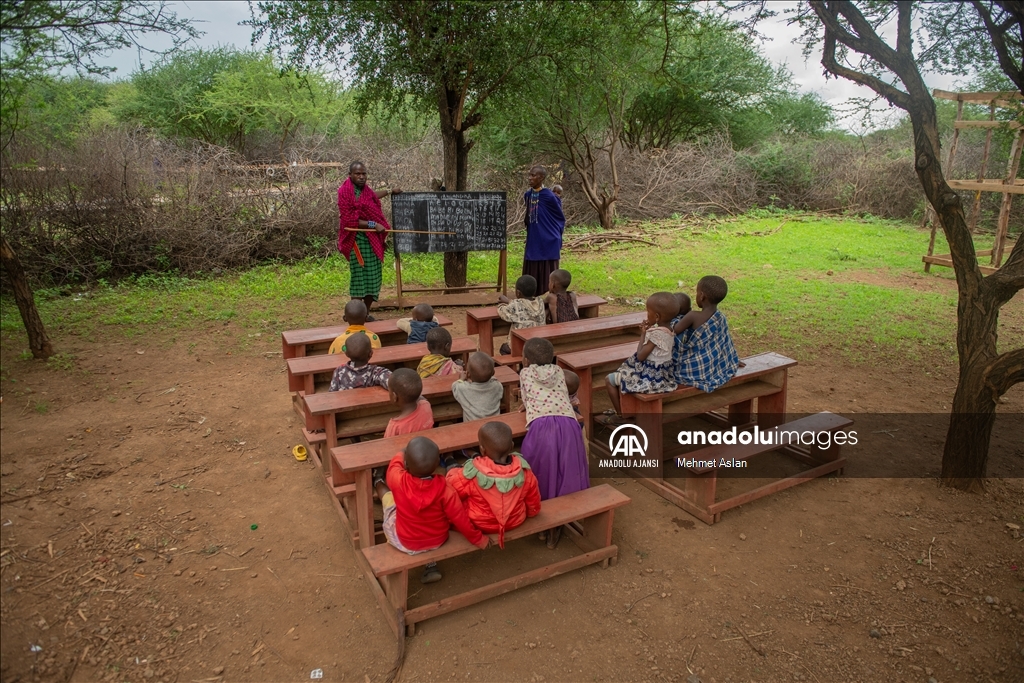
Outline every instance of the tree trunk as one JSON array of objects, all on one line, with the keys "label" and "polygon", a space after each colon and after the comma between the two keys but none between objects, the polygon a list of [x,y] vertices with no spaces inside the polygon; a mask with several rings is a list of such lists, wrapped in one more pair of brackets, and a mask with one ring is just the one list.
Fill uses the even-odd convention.
[{"label": "tree trunk", "polygon": [[0,260],[7,273],[14,291],[15,299],[28,335],[30,347],[33,357],[40,359],[46,359],[53,355],[53,349],[35,304],[33,293],[17,255],[5,237],[0,234]]},{"label": "tree trunk", "polygon": [[929,96],[927,104],[916,98],[909,110],[915,133],[915,166],[926,195],[936,211],[951,250],[958,289],[958,324],[956,338],[959,361],[959,374],[943,453],[941,477],[942,484],[965,490],[977,491],[983,488],[997,400],[1012,384],[1020,380],[1020,349],[1000,356],[997,350],[998,309],[1020,288],[1009,281],[1024,259],[1024,251],[1019,240],[1001,272],[986,278],[982,276],[960,198],[947,184],[941,169],[934,101]]},{"label": "tree trunk", "polygon": [[[448,191],[466,191],[468,184],[468,153],[473,142],[466,143],[464,122],[458,120],[462,113],[456,108],[459,100],[458,92],[447,90],[441,95],[440,108],[440,126],[442,141],[444,171],[443,175],[444,185]],[[451,288],[464,287],[467,283],[468,252],[445,252],[444,257],[444,272],[445,286]]]}]

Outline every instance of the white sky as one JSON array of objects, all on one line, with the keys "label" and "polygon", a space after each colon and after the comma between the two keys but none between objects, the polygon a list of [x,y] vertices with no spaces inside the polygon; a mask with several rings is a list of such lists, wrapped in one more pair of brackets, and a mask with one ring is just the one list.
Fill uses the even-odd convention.
[{"label": "white sky", "polygon": [[[759,30],[768,38],[762,42],[762,51],[774,63],[787,65],[794,77],[794,81],[802,92],[816,92],[832,105],[841,109],[854,97],[873,97],[873,91],[843,79],[825,79],[818,54],[805,61],[799,39],[800,27],[787,25],[785,16],[781,12],[787,5],[792,6],[794,2],[773,2],[773,9],[780,11],[780,15],[761,24]],[[251,17],[246,0],[227,0],[211,1],[193,0],[170,3],[179,17],[196,19],[198,29],[206,33],[196,42],[200,47],[233,46],[247,49],[251,43],[251,29],[239,23]],[[115,78],[126,78],[140,66],[140,56],[136,50],[128,49],[114,52],[100,63],[116,67]],[[875,125],[891,124],[897,114],[883,102],[877,108],[879,113],[872,118]],[[925,75],[931,88],[955,89],[953,76]],[[864,132],[859,119],[851,118],[840,122],[840,126],[859,132]],[[170,46],[170,40],[154,36],[149,39],[153,48],[163,49]],[[148,65],[154,60],[154,56],[142,53],[142,63]]]}]

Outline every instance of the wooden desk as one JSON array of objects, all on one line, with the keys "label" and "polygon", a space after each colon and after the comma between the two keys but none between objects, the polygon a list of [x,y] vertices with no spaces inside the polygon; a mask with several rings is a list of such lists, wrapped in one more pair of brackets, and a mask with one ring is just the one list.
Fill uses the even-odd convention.
[{"label": "wooden desk", "polygon": [[[494,337],[507,334],[511,324],[500,319],[496,306],[466,310],[467,334],[479,334],[480,349],[490,355],[494,356]],[[602,298],[595,295],[585,295],[577,295],[577,307],[581,318],[596,318],[599,314],[599,307],[607,302]]]},{"label": "wooden desk", "polygon": [[530,328],[513,330],[511,348],[512,356],[521,356],[526,341],[536,338],[547,338],[554,346],[556,356],[565,353],[615,345],[632,340],[634,353],[640,337],[640,326],[647,318],[646,311],[613,316],[585,319]]},{"label": "wooden desk", "polygon": [[[389,420],[399,413],[398,406],[390,401],[388,391],[380,387],[369,387],[342,391],[321,393],[302,396],[307,430],[325,430],[325,454],[338,445],[340,439],[368,435],[384,431]],[[431,403],[435,423],[463,417],[462,406],[454,399],[451,386],[459,379],[458,375],[431,376],[423,380],[422,396]],[[494,377],[505,387],[505,396],[502,402],[501,412],[508,413],[511,405],[511,388],[518,385],[519,375],[509,367],[495,367]],[[329,474],[330,458],[326,458],[325,473]]]},{"label": "wooden desk", "polygon": [[[348,324],[344,325],[286,331],[282,332],[282,351],[284,359],[325,354],[333,341],[347,330]],[[407,334],[397,327],[397,318],[367,322],[366,327],[378,335],[383,346],[401,345],[407,343]],[[440,326],[451,326],[454,321],[442,315],[435,316]]]},{"label": "wooden desk", "polygon": [[[338,511],[346,521],[359,549],[374,545],[376,540],[373,521],[373,506],[372,469],[384,466],[416,436],[426,436],[437,444],[442,454],[457,451],[478,445],[478,430],[486,422],[500,421],[512,428],[513,438],[519,438],[526,435],[526,412],[515,412],[481,420],[448,425],[418,432],[361,443],[338,446],[330,450],[332,479],[330,483],[332,489],[342,488],[354,481],[354,501],[339,500]],[[346,511],[349,502],[354,504]]]},{"label": "wooden desk", "polygon": [[[348,362],[348,357],[344,354],[325,354],[316,356],[298,357],[287,360],[288,385],[291,392],[303,392],[307,395],[315,394],[315,377],[321,376],[320,385],[328,384],[335,369]],[[422,343],[390,346],[374,350],[370,363],[394,369],[401,367],[415,368],[423,357],[428,354],[426,342]],[[465,363],[469,354],[477,350],[477,340],[467,337],[457,337],[453,339],[451,358],[460,359]]]}]

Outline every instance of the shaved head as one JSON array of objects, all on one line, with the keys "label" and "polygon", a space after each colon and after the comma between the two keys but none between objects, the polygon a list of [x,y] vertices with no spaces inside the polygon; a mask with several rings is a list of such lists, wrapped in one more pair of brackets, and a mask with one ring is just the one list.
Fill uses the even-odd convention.
[{"label": "shaved head", "polygon": [[678,300],[674,294],[667,292],[657,292],[648,297],[646,304],[648,309],[652,310],[658,314],[661,321],[666,322],[677,316],[679,309],[679,304]]},{"label": "shaved head", "polygon": [[358,363],[364,363],[368,361],[372,354],[372,346],[371,341],[368,335],[361,331],[360,332],[350,335],[345,341],[342,351],[347,355],[349,359]]},{"label": "shaved head", "polygon": [[404,451],[404,459],[407,470],[414,476],[423,478],[428,477],[436,470],[440,463],[440,455],[438,445],[429,438],[420,436],[411,439]]},{"label": "shaved head", "polygon": [[476,383],[484,383],[490,380],[494,374],[494,360],[485,353],[477,351],[470,355],[467,369],[470,380]]},{"label": "shaved head", "polygon": [[404,405],[415,402],[419,398],[422,393],[422,380],[416,371],[409,368],[400,368],[392,373],[388,381],[388,386],[389,390],[397,399],[398,405]]},{"label": "shaved head", "polygon": [[345,306],[343,319],[351,325],[365,325],[368,314],[366,304],[360,299],[352,299]]},{"label": "shaved head", "polygon": [[719,276],[710,275],[701,278],[696,287],[701,290],[710,303],[716,305],[726,298],[728,287],[726,281]]},{"label": "shaved head", "polygon": [[495,461],[503,460],[514,448],[512,430],[506,423],[494,421],[486,423],[478,430],[478,440],[485,455]]}]

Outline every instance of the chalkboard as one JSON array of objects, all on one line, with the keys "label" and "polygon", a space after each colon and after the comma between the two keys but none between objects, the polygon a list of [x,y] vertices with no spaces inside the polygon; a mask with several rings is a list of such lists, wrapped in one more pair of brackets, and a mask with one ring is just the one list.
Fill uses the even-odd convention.
[{"label": "chalkboard", "polygon": [[411,230],[422,231],[422,234],[396,232],[392,235],[397,253],[447,252],[505,250],[507,233],[506,212],[506,194],[502,192],[405,192],[392,196],[392,226],[395,231]]}]

